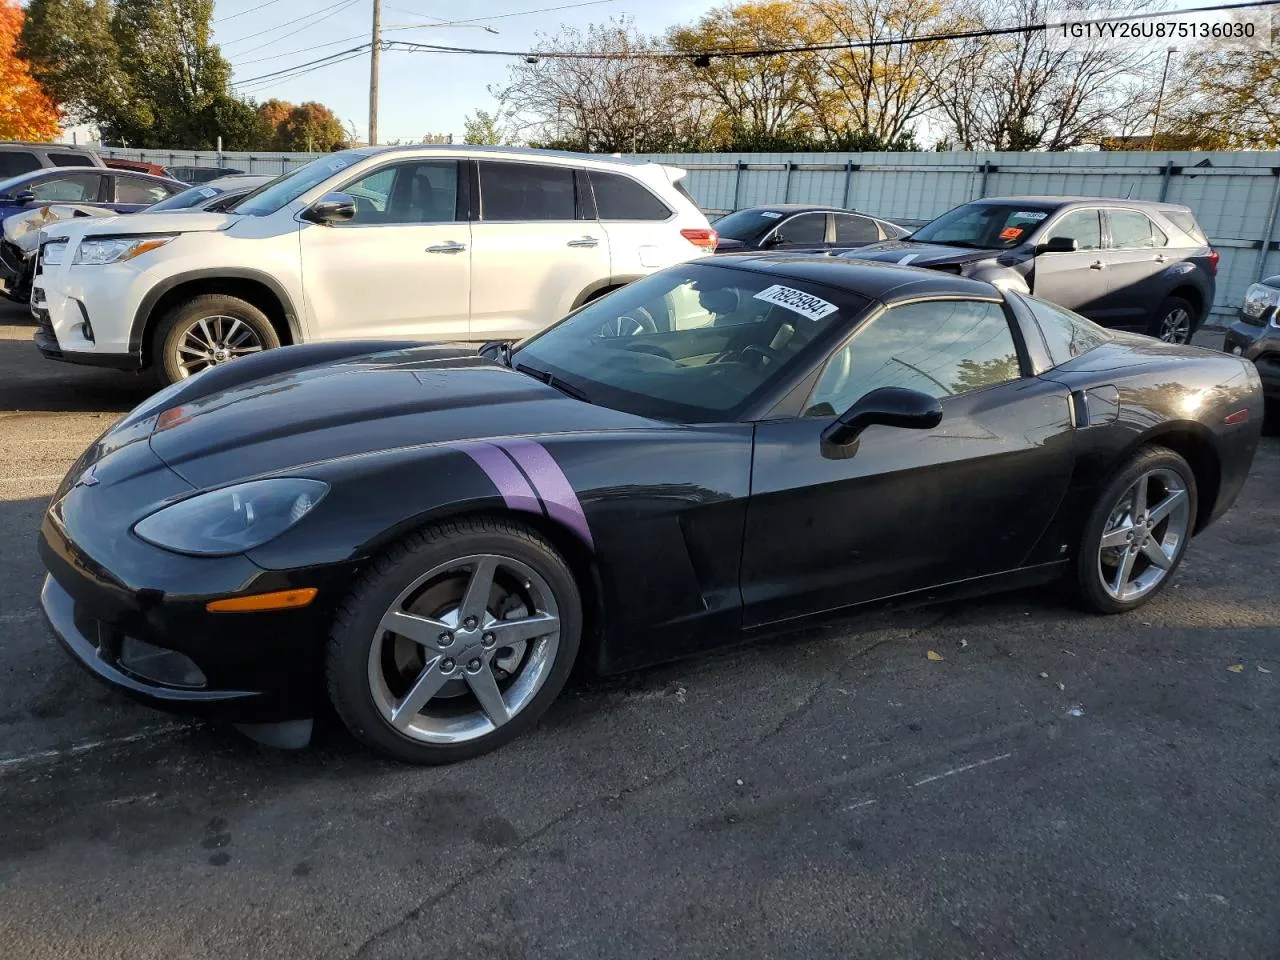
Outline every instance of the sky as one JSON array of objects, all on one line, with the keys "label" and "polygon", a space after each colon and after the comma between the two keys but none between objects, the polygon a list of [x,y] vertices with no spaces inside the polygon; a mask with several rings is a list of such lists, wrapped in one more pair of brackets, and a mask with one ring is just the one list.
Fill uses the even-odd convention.
[{"label": "sky", "polygon": [[[297,103],[314,99],[332,108],[344,124],[353,122],[360,140],[366,137],[368,122],[369,53],[287,80],[248,82],[265,74],[342,51],[370,40],[373,0],[216,0],[213,18],[214,38],[231,64],[236,92],[261,101],[274,97]],[[672,24],[690,22],[718,4],[713,0],[462,0],[383,0],[384,38],[492,49],[524,50],[532,47],[538,33],[554,34],[561,25],[581,27],[625,14],[645,33],[662,33]],[[427,134],[462,134],[464,117],[478,109],[494,110],[495,102],[487,87],[505,82],[510,59],[456,54],[383,51],[381,58],[379,140],[419,141]],[[468,21],[467,25],[445,26],[438,21]],[[410,24],[413,29],[387,29]]]}]

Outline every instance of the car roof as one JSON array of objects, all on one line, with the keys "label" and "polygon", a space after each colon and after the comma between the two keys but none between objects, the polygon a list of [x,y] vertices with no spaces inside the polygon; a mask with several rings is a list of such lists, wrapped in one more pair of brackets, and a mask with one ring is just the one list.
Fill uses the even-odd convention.
[{"label": "car roof", "polygon": [[479,154],[500,158],[525,159],[569,160],[607,165],[638,167],[660,165],[652,160],[614,155],[552,150],[524,147],[463,144],[406,144],[402,145],[355,148],[341,152],[354,156],[367,157],[398,153],[434,153],[468,155]]},{"label": "car roof", "polygon": [[72,152],[89,155],[93,152],[85,147],[69,144],[62,144],[56,143],[6,140],[0,142],[0,150],[11,149],[29,149],[34,148],[44,150],[60,152]]},{"label": "car roof", "polygon": [[1119,206],[1127,206],[1186,211],[1190,209],[1183,205],[1165,202],[1126,198],[1095,196],[1046,195],[1041,196],[1015,196],[982,198],[973,202],[1008,204],[1034,203],[1064,207],[1075,205],[1096,205],[1101,204]]},{"label": "car roof", "polygon": [[742,254],[728,253],[705,259],[703,263],[763,273],[782,278],[818,283],[841,288],[887,304],[927,296],[962,296],[1003,299],[998,289],[987,283],[935,270],[847,258],[836,258],[812,254]]}]

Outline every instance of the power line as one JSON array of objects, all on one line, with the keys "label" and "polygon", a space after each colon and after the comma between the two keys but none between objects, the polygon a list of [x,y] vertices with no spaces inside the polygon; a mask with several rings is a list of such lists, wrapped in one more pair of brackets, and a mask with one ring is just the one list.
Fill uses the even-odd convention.
[{"label": "power line", "polygon": [[340,0],[332,5],[296,18],[232,40],[220,42],[223,47],[267,34],[284,27],[293,25],[344,5],[347,5],[354,0]]},{"label": "power line", "polygon": [[603,51],[576,52],[547,50],[499,50],[424,44],[407,41],[387,41],[397,49],[413,52],[459,53],[529,59],[605,60],[612,59],[691,59],[705,67],[712,58],[749,58],[787,54],[899,46],[995,36],[1041,32],[1076,24],[1095,24],[1183,15],[1197,13],[1280,6],[1280,0],[1250,0],[1248,2],[1129,14],[1104,18],[990,28],[875,40],[853,41],[766,48],[643,51],[627,54]]},{"label": "power line", "polygon": [[417,17],[424,18],[436,21],[438,25],[453,24],[467,24],[483,21],[525,16],[557,11],[619,2],[619,0],[581,0],[581,2],[570,3],[521,11],[517,11],[472,18],[447,20],[397,7],[388,6],[387,9]]},{"label": "power line", "polygon": [[348,55],[360,54],[368,50],[371,45],[367,40],[365,43],[313,60],[283,68],[251,78],[236,82],[235,86],[242,87],[300,70],[311,72],[310,68],[318,69],[323,66],[328,66],[329,62]]},{"label": "power line", "polygon": [[278,77],[256,85],[250,90],[246,90],[237,84],[237,88],[243,93],[255,94],[288,81],[326,67],[362,58],[367,51],[366,48],[322,64],[305,69],[299,70],[295,73]]},{"label": "power line", "polygon": [[215,19],[210,22],[214,24],[220,23],[246,15],[250,13],[256,13],[276,3],[281,2],[281,0],[266,0],[268,1],[246,9],[237,13]]},{"label": "power line", "polygon": [[[274,38],[256,46],[239,52],[245,54],[258,51],[270,46],[278,41],[305,31],[342,12],[362,0],[341,0],[335,7],[323,8],[329,12],[294,30]],[[323,10],[316,12],[323,14]]]},{"label": "power line", "polygon": [[309,46],[286,52],[281,52],[249,60],[239,61],[232,64],[233,67],[241,67],[256,63],[268,61],[274,61],[284,57],[295,55],[301,53],[308,53],[318,50],[351,42],[367,35],[363,32],[336,40]]}]

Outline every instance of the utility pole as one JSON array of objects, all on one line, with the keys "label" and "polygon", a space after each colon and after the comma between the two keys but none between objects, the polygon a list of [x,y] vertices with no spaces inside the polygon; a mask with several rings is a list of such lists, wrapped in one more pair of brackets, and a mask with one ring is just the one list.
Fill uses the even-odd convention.
[{"label": "utility pole", "polygon": [[1153,150],[1157,134],[1162,104],[1171,57],[1176,52],[1178,48],[1170,46],[1167,51],[1156,103],[1154,111],[1152,132],[1148,142],[1148,152]]},{"label": "utility pole", "polygon": [[381,14],[381,0],[373,0],[372,37],[371,49],[369,105],[368,140],[370,145],[376,145],[378,141],[378,108],[380,57],[382,37]]}]

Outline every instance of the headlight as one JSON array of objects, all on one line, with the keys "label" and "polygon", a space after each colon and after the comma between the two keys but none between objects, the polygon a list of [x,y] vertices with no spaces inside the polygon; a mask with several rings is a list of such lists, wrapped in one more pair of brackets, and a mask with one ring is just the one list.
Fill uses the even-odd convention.
[{"label": "headlight", "polygon": [[148,542],[174,552],[204,556],[227,556],[237,554],[269,542],[297,523],[321,501],[328,491],[329,485],[320,481],[297,478],[282,478],[248,482],[198,495],[165,508],[139,521],[134,527],[134,533]]},{"label": "headlight", "polygon": [[127,261],[164,245],[176,238],[173,234],[167,236],[88,238],[81,241],[74,259],[73,264],[107,264]]},{"label": "headlight", "polygon": [[55,266],[60,265],[63,261],[68,242],[66,239],[48,241],[42,248],[41,257],[42,263],[49,266]]}]

